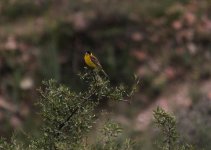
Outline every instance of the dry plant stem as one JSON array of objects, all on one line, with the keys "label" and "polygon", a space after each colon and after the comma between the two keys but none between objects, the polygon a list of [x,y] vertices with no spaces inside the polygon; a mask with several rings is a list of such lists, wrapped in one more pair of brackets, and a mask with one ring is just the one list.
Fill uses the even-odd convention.
[{"label": "dry plant stem", "polygon": [[[73,110],[69,116],[64,122],[60,124],[58,129],[61,130],[65,125],[71,118],[74,114],[76,114],[79,108],[79,106],[77,107]],[[93,92],[93,93],[88,96],[89,97],[84,98],[84,102],[83,100],[82,104],[85,104],[87,101],[88,100],[94,95],[96,94],[96,91]],[[130,100],[126,100],[123,99],[118,101],[121,101],[126,102],[130,104],[131,103]]]},{"label": "dry plant stem", "polygon": [[[73,110],[69,116],[64,122],[60,124],[58,129],[61,130],[65,125],[71,118],[75,113],[76,115],[77,110],[78,112],[79,107],[80,106],[77,107]],[[94,95],[96,94],[96,91],[93,92],[93,93],[88,96],[89,97],[84,98],[84,102],[83,100],[82,104],[85,104],[87,101],[88,100]]]}]

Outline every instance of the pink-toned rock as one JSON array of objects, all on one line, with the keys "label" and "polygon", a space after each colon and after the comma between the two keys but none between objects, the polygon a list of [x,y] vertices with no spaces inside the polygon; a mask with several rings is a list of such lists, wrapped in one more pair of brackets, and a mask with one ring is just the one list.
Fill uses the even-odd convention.
[{"label": "pink-toned rock", "polygon": [[133,50],[131,53],[132,56],[141,61],[142,61],[147,59],[147,55],[146,52],[139,50]]},{"label": "pink-toned rock", "polygon": [[139,32],[134,32],[133,34],[132,32],[131,39],[134,41],[139,42],[143,40],[143,35]]},{"label": "pink-toned rock", "polygon": [[26,77],[22,79],[20,83],[20,88],[24,90],[27,90],[33,88],[34,83],[31,77]]},{"label": "pink-toned rock", "polygon": [[15,37],[13,36],[9,36],[5,44],[5,49],[13,51],[17,49],[18,47],[18,45]]},{"label": "pink-toned rock", "polygon": [[182,28],[182,24],[180,20],[177,20],[172,23],[172,27],[176,30],[178,30]]},{"label": "pink-toned rock", "polygon": [[176,74],[176,70],[175,69],[171,67],[167,67],[164,72],[168,79],[170,79],[170,80],[175,78]]},{"label": "pink-toned rock", "polygon": [[196,22],[196,18],[195,14],[191,13],[192,12],[187,12],[184,16],[184,18],[188,25],[192,25]]},{"label": "pink-toned rock", "polygon": [[87,28],[88,24],[88,23],[85,16],[84,17],[84,13],[80,12],[76,13],[73,17],[73,27],[77,30],[83,30]]}]

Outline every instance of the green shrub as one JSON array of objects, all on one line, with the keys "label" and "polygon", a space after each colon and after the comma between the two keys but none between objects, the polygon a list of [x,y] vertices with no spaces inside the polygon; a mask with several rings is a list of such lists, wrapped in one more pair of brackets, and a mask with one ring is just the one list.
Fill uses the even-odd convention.
[{"label": "green shrub", "polygon": [[[87,87],[85,91],[77,93],[72,90],[68,87],[64,85],[59,84],[55,81],[51,80],[43,82],[43,86],[39,90],[41,97],[37,104],[40,108],[40,115],[42,119],[43,123],[41,130],[41,136],[37,138],[30,137],[31,145],[23,145],[24,149],[88,149],[89,146],[83,141],[87,138],[87,134],[93,126],[96,119],[95,109],[101,101],[111,100],[118,101],[128,101],[123,99],[126,97],[130,97],[135,92],[135,86],[128,95],[126,91],[126,87],[121,86],[117,87],[112,87],[108,79],[101,77],[97,72],[89,71],[84,74],[80,74],[80,78],[84,81]],[[4,149],[14,148],[15,143],[12,141],[11,145],[3,140],[1,146]],[[114,124],[109,127],[114,128],[110,132],[110,129],[104,131],[103,134],[114,134],[110,133],[117,129]],[[128,140],[125,144],[125,146],[128,146]],[[115,147],[112,143],[110,147]]]},{"label": "green shrub", "polygon": [[[160,128],[162,134],[159,138],[159,140],[157,144],[158,148],[164,150],[192,150],[194,149],[193,146],[187,144],[183,142],[184,143],[180,143],[183,141],[180,141],[178,132],[176,129],[176,118],[170,114],[164,111],[162,108],[158,107],[157,107],[156,111],[155,109],[153,114],[154,118],[154,121],[157,127]],[[161,137],[162,140],[160,140]]]},{"label": "green shrub", "polygon": [[[83,92],[76,92],[64,85],[58,84],[55,80],[51,80],[43,82],[43,85],[39,90],[41,96],[37,104],[40,109],[40,113],[43,123],[41,127],[41,132],[39,137],[27,136],[29,143],[27,144],[23,142],[14,136],[9,144],[5,139],[0,139],[0,149],[17,150],[25,149],[32,150],[98,150],[128,150],[141,149],[136,147],[136,143],[130,138],[122,136],[122,130],[123,130],[119,124],[112,121],[107,121],[102,128],[94,142],[88,142],[89,135],[88,135],[93,127],[98,116],[95,110],[101,101],[111,100],[118,101],[130,102],[129,100],[125,100],[125,98],[130,99],[136,90],[136,86],[139,82],[139,79],[131,89],[129,93],[124,86],[113,87],[107,78],[102,77],[98,72],[86,70],[84,74],[79,75],[82,81],[84,81],[86,88]],[[167,113],[161,108],[157,108],[154,112],[155,123],[161,130],[163,135],[158,138],[163,138],[162,144],[161,142],[158,148],[165,150],[190,150],[194,148],[186,144],[179,144],[178,134],[176,130],[176,119],[171,115]]]}]

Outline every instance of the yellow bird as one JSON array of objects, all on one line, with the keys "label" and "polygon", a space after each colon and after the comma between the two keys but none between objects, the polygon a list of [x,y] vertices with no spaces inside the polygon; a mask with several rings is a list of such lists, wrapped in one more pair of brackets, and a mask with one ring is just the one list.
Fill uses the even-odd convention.
[{"label": "yellow bird", "polygon": [[108,76],[103,69],[98,59],[96,59],[98,58],[94,56],[90,51],[86,51],[84,56],[84,60],[87,66],[89,66],[91,68],[96,69],[102,71],[105,76],[108,77]]}]

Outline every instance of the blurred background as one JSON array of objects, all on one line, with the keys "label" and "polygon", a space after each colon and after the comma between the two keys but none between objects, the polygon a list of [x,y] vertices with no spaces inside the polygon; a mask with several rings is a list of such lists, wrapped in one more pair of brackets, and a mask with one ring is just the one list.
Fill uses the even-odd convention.
[{"label": "blurred background", "polygon": [[113,85],[124,84],[128,86],[133,85],[133,74],[136,73],[140,78],[140,85],[131,105],[123,103],[115,104],[109,103],[109,107],[114,113],[114,118],[123,124],[126,130],[126,134],[143,143],[143,149],[153,149],[154,129],[152,122],[152,110],[158,105],[175,114],[177,118],[179,132],[191,143],[206,150],[211,149],[211,33],[211,0],[205,0],[112,0],[32,0],[0,0],[0,136],[10,137],[13,131],[20,129],[37,132],[35,128],[40,124],[40,119],[36,115],[38,111],[34,105],[38,98],[38,90],[42,80],[53,78],[65,84],[78,91],[84,87],[78,86],[79,79],[77,74],[84,69],[83,55],[85,50],[90,50],[99,58]]}]

